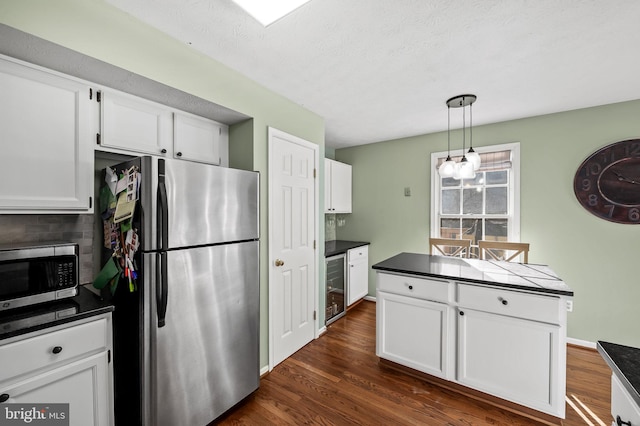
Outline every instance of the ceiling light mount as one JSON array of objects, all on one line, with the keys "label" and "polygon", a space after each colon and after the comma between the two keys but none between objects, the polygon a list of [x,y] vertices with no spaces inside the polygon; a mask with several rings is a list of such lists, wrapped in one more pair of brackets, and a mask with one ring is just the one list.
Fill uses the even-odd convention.
[{"label": "ceiling light mount", "polygon": [[[477,96],[472,94],[456,95],[446,101],[448,116],[447,141],[448,143],[447,159],[438,168],[439,175],[444,178],[452,177],[455,179],[473,179],[475,176],[475,171],[479,169],[481,161],[480,156],[473,150],[472,143],[472,104],[477,100]],[[462,156],[461,160],[457,163],[450,158],[450,112],[451,108],[463,108],[463,120],[462,133],[463,137]],[[466,117],[465,108],[469,106],[469,134],[470,146],[469,151],[465,154],[466,134]]]}]

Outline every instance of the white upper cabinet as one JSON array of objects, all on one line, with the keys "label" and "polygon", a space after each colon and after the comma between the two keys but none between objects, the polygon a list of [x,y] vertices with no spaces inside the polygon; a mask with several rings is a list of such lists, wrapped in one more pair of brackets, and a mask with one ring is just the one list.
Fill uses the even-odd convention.
[{"label": "white upper cabinet", "polygon": [[100,146],[104,147],[130,151],[140,154],[148,154],[162,156],[167,156],[172,147],[172,110],[165,106],[131,95],[110,89],[102,89],[101,94],[101,119]]},{"label": "white upper cabinet", "polygon": [[325,159],[325,213],[352,213],[352,166],[329,159]]},{"label": "white upper cabinet", "polygon": [[92,211],[93,171],[93,152],[92,137],[95,127],[92,123],[97,121],[97,104],[90,99],[90,88],[87,84],[61,74],[6,57],[0,55],[0,138],[3,150],[0,160],[0,213],[86,213]]},{"label": "white upper cabinet", "polygon": [[222,156],[222,152],[228,141],[228,126],[197,116],[181,112],[174,112],[174,157],[182,159],[218,165],[223,165]]}]

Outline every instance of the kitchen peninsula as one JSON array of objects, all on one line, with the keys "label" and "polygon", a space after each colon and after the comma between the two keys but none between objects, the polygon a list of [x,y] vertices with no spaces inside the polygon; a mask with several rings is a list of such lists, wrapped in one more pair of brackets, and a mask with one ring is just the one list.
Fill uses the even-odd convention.
[{"label": "kitchen peninsula", "polygon": [[573,291],[547,266],[409,253],[402,253],[371,266],[377,273],[377,329],[376,352],[383,365],[403,370],[457,391],[550,424],[558,424],[565,415],[567,309],[573,297]]}]

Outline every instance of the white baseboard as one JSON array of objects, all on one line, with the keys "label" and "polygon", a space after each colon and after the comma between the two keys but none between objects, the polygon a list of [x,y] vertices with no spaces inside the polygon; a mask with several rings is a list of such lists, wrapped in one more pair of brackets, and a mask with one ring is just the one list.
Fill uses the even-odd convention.
[{"label": "white baseboard", "polygon": [[567,337],[567,339],[566,340],[568,344],[585,347],[587,348],[596,349],[596,343],[594,342],[583,340],[572,338]]},{"label": "white baseboard", "polygon": [[260,377],[261,377],[269,372],[269,367],[268,365],[266,366],[262,366],[264,367],[260,368]]},{"label": "white baseboard", "polygon": [[318,331],[317,334],[318,339],[323,334],[327,331],[327,330],[326,326],[321,327]]},{"label": "white baseboard", "polygon": [[376,297],[374,296],[370,296],[368,295],[364,297],[364,300],[375,302],[376,302]]}]

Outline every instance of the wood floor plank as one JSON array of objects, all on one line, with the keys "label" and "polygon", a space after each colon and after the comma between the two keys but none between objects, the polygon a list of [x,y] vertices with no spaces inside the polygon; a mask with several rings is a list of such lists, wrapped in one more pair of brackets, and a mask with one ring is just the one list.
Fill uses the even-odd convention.
[{"label": "wood floor plank", "polygon": [[[298,425],[303,424],[329,426],[354,425],[461,425],[524,426],[539,425],[535,421],[427,382],[423,380],[381,365],[375,353],[375,303],[365,301],[350,310],[346,316],[331,324],[324,335],[310,343],[273,369],[271,373],[262,378],[260,388],[215,423],[221,425]],[[567,414],[563,426],[610,425],[610,370],[597,351],[569,345],[567,352]]]}]

